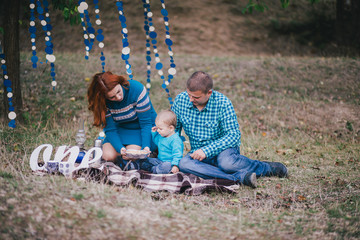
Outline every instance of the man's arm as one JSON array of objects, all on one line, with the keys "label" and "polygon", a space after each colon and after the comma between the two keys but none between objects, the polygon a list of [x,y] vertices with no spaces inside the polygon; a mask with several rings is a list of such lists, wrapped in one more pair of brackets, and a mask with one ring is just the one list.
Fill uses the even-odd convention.
[{"label": "man's arm", "polygon": [[218,127],[222,129],[225,134],[221,138],[217,139],[210,144],[206,146],[200,148],[206,156],[206,158],[218,155],[219,153],[228,148],[232,147],[236,147],[240,145],[241,132],[240,132],[235,111],[231,102],[229,101],[227,104],[223,105],[223,109],[220,120],[220,124]]}]

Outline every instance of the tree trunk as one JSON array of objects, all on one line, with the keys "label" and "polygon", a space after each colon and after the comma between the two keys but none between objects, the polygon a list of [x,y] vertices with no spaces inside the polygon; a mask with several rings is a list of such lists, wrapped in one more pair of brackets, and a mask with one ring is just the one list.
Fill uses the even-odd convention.
[{"label": "tree trunk", "polygon": [[[15,111],[17,115],[16,122],[23,122],[22,114],[23,106],[21,89],[20,78],[20,62],[19,39],[19,20],[20,4],[20,0],[12,0],[7,2],[7,4],[2,6],[6,8],[4,11],[5,12],[3,21],[4,25],[4,50],[7,69],[7,74],[12,83],[13,100],[12,100]],[[5,88],[4,93],[4,102],[5,104],[4,115],[5,121],[8,116],[9,108],[7,95],[7,91]]]},{"label": "tree trunk", "polygon": [[350,46],[360,48],[360,41],[359,43],[360,35],[360,0],[337,0],[337,4],[336,9],[337,7],[336,20],[336,36],[338,44],[344,46]]}]

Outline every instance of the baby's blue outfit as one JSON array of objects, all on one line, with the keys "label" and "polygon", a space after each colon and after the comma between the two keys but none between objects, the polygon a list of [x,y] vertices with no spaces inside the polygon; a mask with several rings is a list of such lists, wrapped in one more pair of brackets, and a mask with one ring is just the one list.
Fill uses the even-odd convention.
[{"label": "baby's blue outfit", "polygon": [[141,169],[154,173],[159,174],[165,174],[170,173],[173,166],[178,166],[180,160],[183,156],[183,152],[184,148],[183,142],[178,133],[174,133],[174,134],[168,137],[162,137],[159,133],[155,132],[151,132],[152,136],[152,139],[157,146],[159,151],[158,158],[146,158],[141,165]]}]

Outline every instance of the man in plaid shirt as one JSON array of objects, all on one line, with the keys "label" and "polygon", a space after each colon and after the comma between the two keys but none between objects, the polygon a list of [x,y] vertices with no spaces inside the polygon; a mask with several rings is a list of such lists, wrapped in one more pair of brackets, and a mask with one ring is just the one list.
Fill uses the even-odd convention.
[{"label": "man in plaid shirt", "polygon": [[189,139],[191,147],[191,151],[184,157],[180,161],[179,167],[182,172],[194,174],[205,179],[217,178],[233,180],[245,185],[255,188],[257,185],[256,177],[265,176],[270,176],[287,177],[287,169],[283,164],[275,162],[264,162],[256,160],[252,160],[240,154],[239,148],[241,141],[241,134],[235,111],[231,102],[226,96],[219,92],[212,90],[213,86],[213,82],[210,76],[204,72],[199,71],[194,73],[187,81],[187,91],[180,93],[176,98],[172,107],[177,117],[177,126],[176,131],[180,133],[183,128]]}]

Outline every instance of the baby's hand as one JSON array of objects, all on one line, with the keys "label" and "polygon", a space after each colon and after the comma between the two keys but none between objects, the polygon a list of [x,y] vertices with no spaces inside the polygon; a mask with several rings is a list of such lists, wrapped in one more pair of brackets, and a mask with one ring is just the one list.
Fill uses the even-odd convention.
[{"label": "baby's hand", "polygon": [[171,170],[171,172],[175,174],[175,173],[179,172],[179,168],[177,166],[173,166]]},{"label": "baby's hand", "polygon": [[153,131],[151,132],[156,132],[158,128],[159,127],[155,126],[154,127],[153,126],[151,130]]}]

